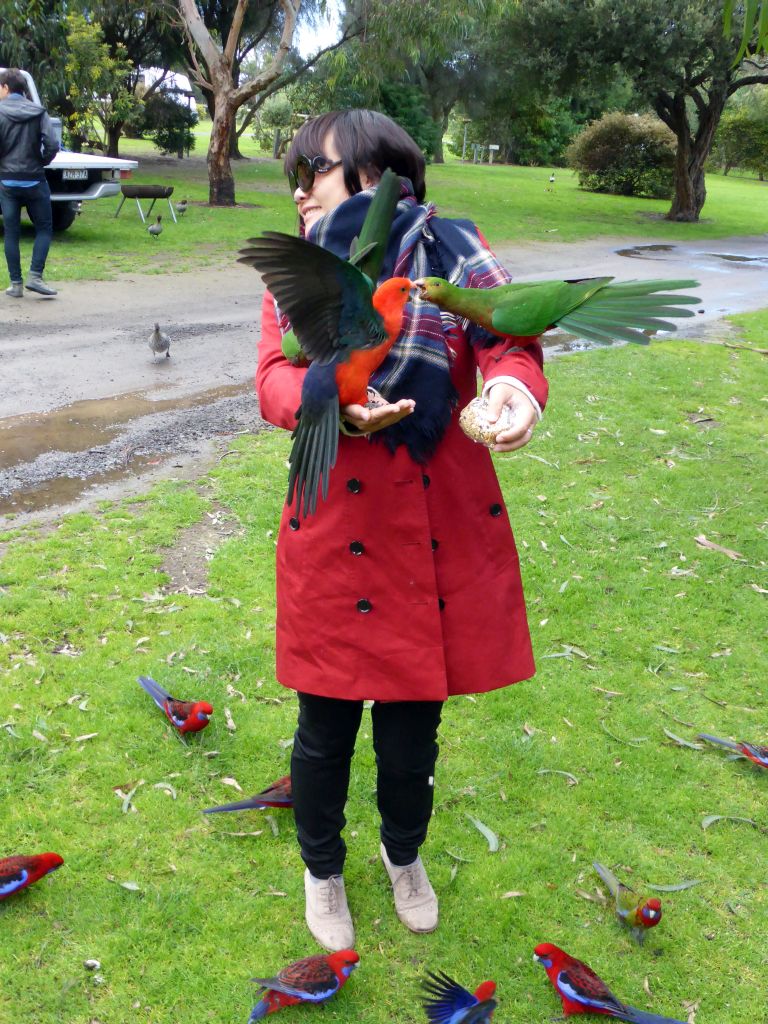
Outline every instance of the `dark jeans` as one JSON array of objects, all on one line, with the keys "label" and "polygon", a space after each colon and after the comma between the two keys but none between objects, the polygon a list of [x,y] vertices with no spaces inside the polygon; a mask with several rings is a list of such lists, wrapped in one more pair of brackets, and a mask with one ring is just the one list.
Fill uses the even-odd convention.
[{"label": "dark jeans", "polygon": [[0,211],[2,212],[5,255],[11,282],[22,281],[19,246],[21,209],[25,206],[34,227],[35,235],[30,271],[42,275],[52,239],[52,214],[49,184],[45,180],[30,188],[0,185]]},{"label": "dark jeans", "polygon": [[[350,776],[350,766],[363,709],[363,702],[321,697],[299,693],[300,709],[291,762],[291,775],[295,817],[302,858],[314,877],[323,879],[342,873],[346,849],[341,833],[346,823],[344,812]],[[399,866],[413,863],[426,836],[433,803],[435,765],[438,753],[437,732],[442,710],[442,702],[375,702],[371,710],[374,749],[376,754],[378,807],[381,817],[381,838],[391,862]]]}]

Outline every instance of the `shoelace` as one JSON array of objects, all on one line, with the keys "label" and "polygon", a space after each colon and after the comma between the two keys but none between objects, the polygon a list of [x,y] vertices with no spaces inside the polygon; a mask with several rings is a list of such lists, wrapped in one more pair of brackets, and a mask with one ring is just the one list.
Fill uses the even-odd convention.
[{"label": "shoelace", "polygon": [[335,915],[338,908],[338,897],[337,888],[338,884],[333,878],[329,878],[326,884],[320,886],[318,892],[321,902],[325,902],[324,912],[330,915]]},{"label": "shoelace", "polygon": [[409,899],[422,895],[421,883],[424,879],[423,872],[419,870],[421,866],[418,861],[403,869],[403,875],[400,877],[405,877],[408,883],[409,889],[407,898]]}]

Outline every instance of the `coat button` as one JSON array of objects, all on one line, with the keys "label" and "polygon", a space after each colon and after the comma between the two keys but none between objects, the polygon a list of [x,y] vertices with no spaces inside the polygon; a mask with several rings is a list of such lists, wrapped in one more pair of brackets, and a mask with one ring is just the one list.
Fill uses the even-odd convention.
[{"label": "coat button", "polygon": [[435,551],[439,547],[439,543],[437,539],[432,538],[431,543],[432,550]]},{"label": "coat button", "polygon": [[500,516],[502,512],[502,505],[498,503],[493,503],[489,508],[489,512],[491,516],[496,517]]},{"label": "coat button", "polygon": [[364,552],[364,546],[360,541],[355,541],[349,544],[349,549],[350,553],[354,555],[362,555]]},{"label": "coat button", "polygon": [[299,519],[295,517],[291,517],[288,523],[290,530],[297,531],[300,527],[300,523]]},{"label": "coat button", "polygon": [[427,489],[431,484],[430,477],[426,474],[422,474],[422,481],[424,489]]},{"label": "coat button", "polygon": [[352,478],[348,480],[346,485],[349,492],[355,494],[359,493],[361,489],[361,482],[356,478]]},{"label": "coat button", "polygon": [[438,598],[438,605],[440,610],[442,611],[445,607],[445,603],[444,599],[440,598]]},{"label": "coat button", "polygon": [[357,601],[357,610],[362,613],[367,613],[372,610],[372,606],[371,602],[367,599],[364,598]]}]

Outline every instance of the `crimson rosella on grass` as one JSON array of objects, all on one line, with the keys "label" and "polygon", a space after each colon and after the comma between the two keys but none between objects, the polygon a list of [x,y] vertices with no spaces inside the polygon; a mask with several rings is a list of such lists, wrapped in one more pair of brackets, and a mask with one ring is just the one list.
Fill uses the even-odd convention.
[{"label": "crimson rosella on grass", "polygon": [[676,325],[660,318],[665,315],[693,317],[695,312],[681,307],[701,302],[696,296],[668,294],[682,289],[699,287],[695,280],[649,280],[612,283],[612,276],[570,281],[549,281],[505,284],[489,289],[460,288],[438,277],[426,277],[413,282],[420,290],[421,298],[502,336],[533,337],[557,326],[581,338],[603,345],[619,339],[644,344],[648,343],[647,331],[674,331]]},{"label": "crimson rosella on grass", "polygon": [[139,676],[138,681],[142,687],[153,699],[179,733],[183,734],[200,731],[206,727],[213,712],[213,707],[206,701],[183,701],[175,698],[151,677]]},{"label": "crimson rosella on grass", "polygon": [[493,997],[497,988],[494,981],[485,981],[472,993],[444,973],[427,972],[429,980],[422,981],[422,986],[429,995],[422,1000],[426,1014],[431,1024],[484,1024],[491,1021],[497,1002]]},{"label": "crimson rosella on grass", "polygon": [[768,747],[755,744],[746,741],[736,742],[715,737],[708,734],[698,734],[697,738],[705,740],[711,743],[719,745],[732,750],[743,756],[762,768],[768,768]]},{"label": "crimson rosella on grass", "polygon": [[343,987],[359,961],[359,955],[353,949],[345,949],[334,953],[313,955],[288,964],[275,977],[250,979],[261,986],[259,1002],[252,1008],[249,1024],[262,1019],[284,1007],[304,1002],[325,1002]]},{"label": "crimson rosella on grass", "polygon": [[235,802],[204,809],[203,813],[208,814],[252,809],[281,808],[293,808],[291,778],[289,774],[278,779],[261,792],[243,800]]},{"label": "crimson rosella on grass", "polygon": [[647,930],[658,925],[662,916],[661,901],[656,897],[643,898],[634,890],[618,880],[611,870],[598,862],[593,862],[593,866],[607,886],[615,901],[616,914],[620,921],[627,926],[638,943],[642,945]]},{"label": "crimson rosella on grass", "polygon": [[604,982],[584,963],[570,956],[558,947],[549,943],[541,943],[534,949],[534,960],[541,963],[561,1000],[565,1017],[576,1014],[587,1013],[605,1015],[634,1024],[684,1024],[681,1020],[645,1012],[623,1003],[615,997]]},{"label": "crimson rosella on grass", "polygon": [[33,884],[49,873],[57,869],[64,863],[62,857],[55,853],[49,852],[30,856],[13,856],[0,859],[0,901],[19,891]]}]

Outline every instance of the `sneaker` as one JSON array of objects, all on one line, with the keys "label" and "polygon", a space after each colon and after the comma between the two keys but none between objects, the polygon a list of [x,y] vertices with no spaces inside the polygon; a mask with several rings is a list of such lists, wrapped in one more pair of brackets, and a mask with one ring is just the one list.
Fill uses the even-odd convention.
[{"label": "sneaker", "polygon": [[343,877],[338,875],[325,880],[317,880],[306,868],[304,878],[306,902],[305,917],[309,930],[318,943],[331,952],[352,948],[355,940],[354,928],[347,901]]},{"label": "sneaker", "polygon": [[13,297],[23,297],[23,286],[21,281],[12,281],[6,291],[6,295]]},{"label": "sneaker", "polygon": [[438,901],[420,857],[408,866],[392,866],[383,843],[380,848],[381,857],[392,884],[397,916],[408,929],[416,933],[428,933],[434,931],[438,924]]},{"label": "sneaker", "polygon": [[42,280],[42,274],[30,272],[25,285],[26,289],[40,294],[44,296],[52,297],[57,295],[57,290]]}]

